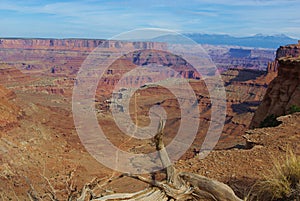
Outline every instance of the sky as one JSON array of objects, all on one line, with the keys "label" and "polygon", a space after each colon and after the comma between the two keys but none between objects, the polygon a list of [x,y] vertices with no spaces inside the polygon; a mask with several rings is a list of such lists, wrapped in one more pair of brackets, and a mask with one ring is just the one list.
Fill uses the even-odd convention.
[{"label": "sky", "polygon": [[185,0],[74,0],[65,0],[61,1],[53,0],[0,0],[0,37],[31,37],[54,38],[97,38],[101,39],[110,38],[116,35],[133,29],[146,28],[159,28],[172,30],[181,33],[197,33],[220,34],[227,34],[235,36],[248,36],[258,34],[270,35],[283,34],[300,39],[300,0]]}]

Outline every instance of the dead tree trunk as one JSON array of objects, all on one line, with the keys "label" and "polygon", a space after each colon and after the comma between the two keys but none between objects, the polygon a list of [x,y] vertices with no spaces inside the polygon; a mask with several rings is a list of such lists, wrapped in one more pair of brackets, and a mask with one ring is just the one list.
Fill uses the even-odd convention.
[{"label": "dead tree trunk", "polygon": [[[197,174],[182,172],[178,172],[172,164],[165,169],[166,175],[166,180],[162,182],[155,181],[136,175],[126,175],[128,176],[144,182],[149,184],[149,187],[147,189],[134,193],[129,193],[113,194],[101,197],[89,199],[95,201],[113,201],[111,200],[120,201],[176,201],[197,200],[220,201],[243,201],[237,197],[231,188],[225,184],[208,178]],[[162,138],[163,138],[163,133],[165,122],[161,120],[158,130],[158,132],[155,138],[156,142],[156,148],[159,153],[160,159],[162,163],[166,168],[166,164],[170,164],[170,160],[164,146]],[[87,195],[87,189],[83,189],[84,196],[82,196],[76,201],[81,201],[86,200]]]}]

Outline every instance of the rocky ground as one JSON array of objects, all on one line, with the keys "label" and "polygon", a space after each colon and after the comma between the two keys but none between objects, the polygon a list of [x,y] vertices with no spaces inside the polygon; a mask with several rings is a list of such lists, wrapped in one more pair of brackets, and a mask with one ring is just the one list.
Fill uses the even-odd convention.
[{"label": "rocky ground", "polygon": [[238,194],[241,197],[245,196],[255,181],[260,180],[269,174],[274,167],[274,163],[277,159],[281,164],[285,161],[288,150],[292,150],[295,154],[300,155],[300,130],[299,126],[300,120],[300,113],[280,117],[277,119],[283,123],[276,127],[264,128],[249,130],[244,135],[245,139],[244,143],[227,150],[213,151],[203,161],[196,157],[186,161],[179,161],[176,165],[182,170],[196,172],[200,174],[229,184]]},{"label": "rocky ground", "polygon": [[[62,95],[36,94],[29,94],[18,92],[14,101],[10,101],[11,107],[16,109],[21,106],[22,111],[16,125],[2,128],[0,143],[0,180],[1,190],[0,194],[5,199],[18,200],[28,200],[27,192],[32,188],[43,196],[49,189],[49,183],[56,189],[58,197],[63,200],[69,192],[68,187],[73,181],[79,192],[83,185],[95,178],[99,178],[104,183],[111,178],[117,177],[119,173],[111,171],[100,164],[88,154],[82,145],[74,128],[70,106],[67,99],[62,99]],[[253,183],[267,174],[273,165],[273,157],[283,161],[287,149],[291,148],[297,153],[299,149],[300,132],[299,128],[300,114],[296,114],[281,117],[282,124],[275,128],[267,128],[251,130],[246,133],[246,139],[232,144],[237,145],[226,150],[214,151],[202,160],[192,154],[188,154],[187,160],[181,160],[176,163],[176,168],[185,171],[189,171],[207,176],[229,184],[240,196],[244,195]],[[136,191],[146,185],[125,177],[114,181],[108,185],[100,188],[99,193]],[[10,97],[12,93],[5,89],[5,96]],[[246,141],[253,143],[254,147],[246,146]],[[6,116],[2,114],[1,118],[8,122]],[[132,146],[125,146],[124,149],[132,148]],[[137,144],[135,151],[140,151]],[[6,98],[1,100],[5,104]],[[158,173],[158,178],[163,176]]]},{"label": "rocky ground", "polygon": [[[4,200],[30,200],[28,194],[34,194],[44,200],[51,200],[51,193],[55,192],[58,200],[65,200],[72,194],[76,196],[85,184],[97,177],[98,193],[109,194],[113,192],[133,192],[143,188],[147,185],[125,177],[116,179],[120,174],[105,167],[96,161],[83,147],[75,129],[72,114],[71,96],[76,74],[80,65],[90,50],[87,46],[83,51],[78,52],[78,48],[66,51],[61,43],[53,41],[60,47],[55,50],[44,50],[45,43],[30,49],[30,42],[27,49],[18,53],[18,57],[11,57],[15,52],[13,46],[1,51],[0,80],[1,87],[0,92],[0,197]],[[221,74],[226,86],[227,112],[226,122],[220,142],[215,150],[202,160],[195,154],[203,141],[203,130],[199,129],[198,136],[188,152],[175,165],[177,169],[201,174],[229,184],[241,198],[245,195],[252,184],[266,174],[272,167],[273,158],[283,159],[288,148],[299,151],[299,128],[300,114],[282,117],[283,123],[275,128],[256,129],[247,132],[246,139],[242,137],[247,129],[254,112],[262,99],[269,83],[277,74],[273,72],[264,73],[255,70],[231,69]],[[107,79],[106,84],[107,90],[102,97],[100,92],[96,104],[99,123],[103,126],[109,139],[124,150],[136,153],[154,149],[152,142],[128,141],[118,131],[108,110],[106,102],[108,92],[117,80]],[[148,91],[143,91],[136,101],[139,105],[138,110],[142,122],[147,123],[147,108],[152,104],[159,102],[166,107],[172,120],[166,123],[166,144],[170,141],[174,135],[173,130],[179,126],[177,104],[172,96],[162,103],[161,94],[168,94],[164,89],[155,88],[157,97]],[[210,104],[203,83],[191,78],[190,83],[196,92],[202,114],[200,121],[202,125],[208,127],[210,114],[209,110]],[[164,56],[158,54],[154,61],[165,60]],[[45,55],[40,60],[36,59],[39,54]],[[196,76],[185,72],[182,76]],[[157,173],[157,178],[163,178],[162,173]],[[117,61],[112,68],[119,67]],[[131,68],[136,64],[132,63],[127,65]],[[13,58],[14,62],[7,62]],[[149,52],[144,57],[149,57]],[[132,99],[131,106],[135,103]],[[109,78],[115,77],[110,74]]]}]

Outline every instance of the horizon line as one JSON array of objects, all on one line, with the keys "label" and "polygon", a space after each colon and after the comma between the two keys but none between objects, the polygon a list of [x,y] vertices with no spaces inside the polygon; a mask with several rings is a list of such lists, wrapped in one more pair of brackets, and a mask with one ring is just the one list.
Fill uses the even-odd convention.
[{"label": "horizon line", "polygon": [[[48,36],[42,37],[30,37],[24,36],[26,37],[20,36],[0,36],[0,39],[37,39],[44,40],[51,39],[68,40],[72,39],[91,40],[111,40],[108,38],[88,37],[47,37]],[[223,33],[225,34],[217,33],[203,33],[193,32],[190,32],[186,33],[180,33],[183,35],[190,35],[195,34],[202,35],[221,36],[227,36],[235,38],[243,38],[259,36],[268,37],[278,37],[283,36],[291,39],[300,40],[300,38],[298,38],[284,34],[276,34],[272,35],[260,34],[261,33],[256,34],[241,36],[237,36],[229,34]]]}]

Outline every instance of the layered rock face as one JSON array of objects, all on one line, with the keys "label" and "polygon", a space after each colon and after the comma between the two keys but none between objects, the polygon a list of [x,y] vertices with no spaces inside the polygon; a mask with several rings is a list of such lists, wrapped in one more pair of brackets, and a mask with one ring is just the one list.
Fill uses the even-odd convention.
[{"label": "layered rock face", "polygon": [[[76,75],[82,64],[91,51],[95,49],[98,45],[102,45],[104,52],[112,52],[117,51],[121,47],[153,49],[166,49],[166,43],[148,42],[129,42],[86,39],[0,39],[0,84],[8,86],[12,90],[27,97],[29,94],[37,97],[38,101],[40,97],[54,95],[63,96],[63,98],[71,98],[73,87],[76,82]],[[251,50],[251,57],[234,58],[230,56],[228,48],[215,47],[211,47],[204,46],[221,72],[226,86],[228,112],[226,124],[223,132],[224,136],[222,139],[233,138],[241,133],[248,128],[253,113],[260,102],[270,81],[275,77],[276,72],[276,68],[270,66],[269,73],[257,70],[267,66],[273,55],[273,51],[255,50]],[[102,80],[100,80],[97,97],[100,105],[98,108],[108,110],[105,101],[109,99],[113,89],[118,83],[127,88],[139,86],[143,83],[149,83],[155,81],[155,79],[162,79],[174,76],[170,68],[176,71],[180,76],[190,80],[193,80],[191,84],[199,97],[199,108],[206,114],[201,116],[201,123],[207,127],[210,120],[210,102],[206,87],[202,82],[197,82],[202,79],[189,64],[177,55],[172,55],[164,51],[150,50],[138,51],[118,59],[107,71]],[[139,76],[129,76],[121,80],[121,76],[138,66],[145,70],[145,74],[141,72]],[[169,107],[172,114],[177,110],[177,106],[173,106],[176,102],[173,96],[166,102],[161,104]],[[156,99],[150,94],[146,93],[144,103],[155,103]],[[166,90],[159,88],[154,90],[158,92],[158,96],[166,93]],[[154,70],[155,66],[160,69],[156,71]],[[158,98],[157,102],[162,101]]]},{"label": "layered rock face", "polygon": [[277,54],[276,58],[289,57],[299,57],[300,55],[300,41],[299,39],[298,44],[294,44],[285,46],[281,46],[277,51],[276,56]]},{"label": "layered rock face", "polygon": [[14,104],[13,100],[15,97],[15,93],[7,89],[2,86],[0,86],[0,127],[0,131],[6,128],[7,127],[17,123],[18,119],[21,115],[20,108]]},{"label": "layered rock face", "polygon": [[130,47],[150,49],[156,48],[161,47],[159,48],[164,48],[165,44],[156,42],[126,42],[110,40],[88,39],[0,39],[0,48],[15,49],[13,48],[20,49],[44,49],[67,50],[91,51],[99,46],[106,48],[115,48],[126,47],[126,46]]},{"label": "layered rock face", "polygon": [[300,45],[300,41],[299,44],[280,47],[277,51],[276,64],[278,61],[278,75],[270,84],[267,91],[265,96],[261,104],[255,114],[252,120],[250,127],[258,127],[263,120],[270,115],[280,116],[289,113],[290,107],[294,105],[299,107],[300,103]]},{"label": "layered rock face", "polygon": [[[79,138],[75,128],[72,113],[72,92],[76,79],[76,75],[82,63],[97,44],[107,42],[106,51],[116,51],[119,45],[146,47],[164,45],[159,43],[127,43],[99,40],[9,39],[2,39],[0,46],[0,85],[5,86],[0,88],[0,156],[0,190],[5,200],[14,200],[17,194],[20,200],[27,200],[30,182],[37,192],[44,192],[49,182],[36,172],[44,173],[55,189],[65,189],[65,183],[66,174],[76,176],[76,186],[80,189],[95,177],[104,178],[108,175],[113,174],[111,170],[106,169],[86,152]],[[163,51],[146,50],[136,52],[132,55],[126,55],[118,59],[110,67],[99,83],[98,93],[95,99],[95,111],[100,125],[108,139],[118,148],[133,153],[148,153],[153,152],[155,148],[151,139],[143,140],[133,139],[121,132],[111,117],[108,101],[111,97],[112,91],[119,82],[126,88],[140,86],[144,81],[149,82],[168,77],[174,77],[170,68],[176,71],[180,77],[186,78],[193,89],[198,100],[198,106],[201,113],[199,121],[200,125],[195,141],[183,158],[194,158],[195,151],[199,150],[211,121],[211,103],[206,85],[193,68],[187,62],[176,55],[172,55]],[[265,72],[259,71],[257,67],[267,63],[272,54],[265,51],[265,58],[255,58],[262,54],[258,52],[247,59],[241,58],[231,61],[226,50],[220,55],[220,47],[215,47],[210,53],[215,53],[215,61],[220,70],[224,66],[222,77],[226,88],[227,104],[227,112],[226,121],[218,148],[231,147],[242,141],[241,136],[248,127],[254,111],[262,99],[268,84],[265,80]],[[160,105],[167,111],[168,119],[166,126],[166,145],[170,143],[178,131],[181,121],[180,106],[175,96],[165,88],[157,86],[144,87],[131,97],[130,104],[130,116],[133,122],[140,126],[147,126],[149,122],[149,108],[155,105]],[[122,76],[138,66],[144,71],[136,76],[129,76],[122,80]],[[58,191],[57,200],[67,200],[67,191]],[[119,184],[124,187],[129,186],[127,181]],[[231,160],[235,165],[237,157],[233,156]],[[216,171],[224,176],[222,168]],[[217,163],[207,163],[213,168]],[[248,164],[252,160],[247,159],[244,164]],[[218,161],[222,162],[222,158],[216,157]],[[275,70],[270,65],[270,72]],[[186,131],[186,138],[190,137]],[[221,167],[228,167],[220,163]]]},{"label": "layered rock face", "polygon": [[275,50],[252,49],[231,47],[225,47],[206,45],[202,45],[205,50],[207,51],[211,58],[218,68],[219,71],[222,72],[226,71],[231,68],[245,68],[249,69],[265,71],[270,63],[275,59]]}]

